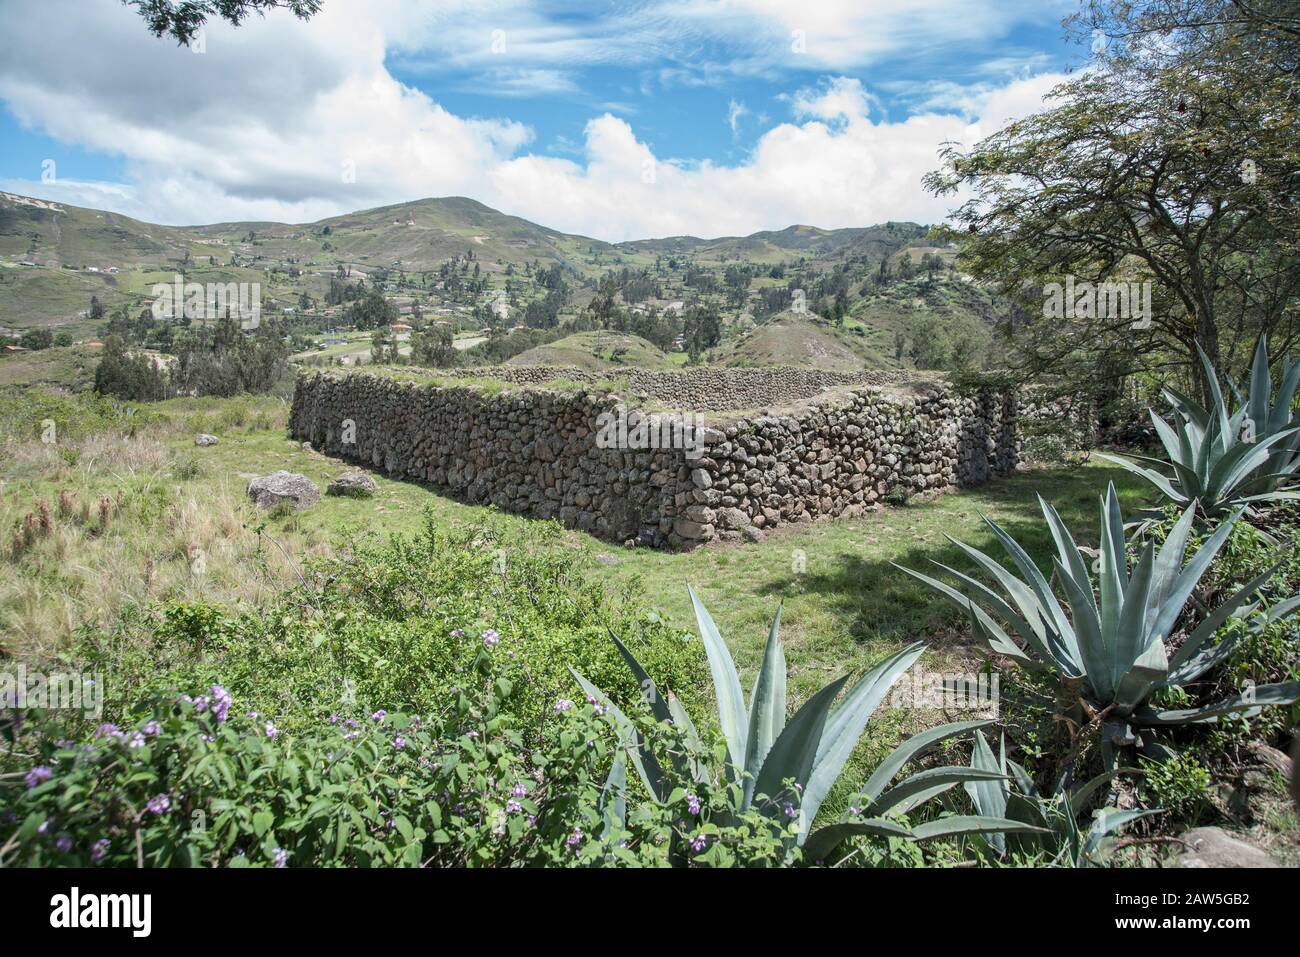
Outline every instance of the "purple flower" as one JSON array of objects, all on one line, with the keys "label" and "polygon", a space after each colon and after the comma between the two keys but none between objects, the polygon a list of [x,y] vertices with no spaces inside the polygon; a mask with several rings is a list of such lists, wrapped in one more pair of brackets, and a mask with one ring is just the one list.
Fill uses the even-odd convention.
[{"label": "purple flower", "polygon": [[583,833],[580,827],[575,827],[574,831],[571,833],[567,839],[567,844],[571,847],[577,847],[581,842],[583,837]]},{"label": "purple flower", "polygon": [[373,721],[382,722],[386,717],[386,712],[384,709],[380,709],[372,713],[370,717]]},{"label": "purple flower", "polygon": [[343,735],[343,740],[348,741],[355,739],[359,736],[359,732],[354,731],[348,732]]},{"label": "purple flower", "polygon": [[209,690],[213,700],[212,712],[217,721],[221,723],[227,720],[228,712],[233,702],[232,696],[220,685],[213,685]]},{"label": "purple flower", "polygon": [[354,719],[347,719],[342,723],[346,726],[351,728],[355,728],[359,727],[359,722]]},{"label": "purple flower", "polygon": [[506,812],[510,814],[519,813],[523,811],[523,806],[516,800],[512,799],[506,802]]},{"label": "purple flower", "polygon": [[331,724],[337,724],[340,719],[339,714],[335,713],[331,714],[329,720]]},{"label": "purple flower", "polygon": [[130,748],[140,748],[145,746],[146,742],[145,736],[140,732],[135,732],[131,737],[128,743]]},{"label": "purple flower", "polygon": [[555,706],[555,712],[564,712],[574,708],[574,702],[568,699],[560,699]]},{"label": "purple flower", "polygon": [[692,851],[697,854],[704,850],[707,845],[707,839],[705,835],[699,834],[694,837],[690,840],[689,845]]},{"label": "purple flower", "polygon": [[193,699],[193,703],[196,713],[203,713],[209,708],[209,698],[205,695],[200,695]]},{"label": "purple flower", "polygon": [[265,721],[265,733],[267,738],[274,739],[278,737],[279,732],[275,725],[270,721]]},{"label": "purple flower", "polygon": [[157,795],[149,800],[146,806],[148,811],[156,815],[162,815],[168,812],[171,807],[171,802],[170,797],[164,793]]},{"label": "purple flower", "polygon": [[859,807],[855,806],[851,806],[848,810],[849,816],[856,816],[860,815],[861,811]]},{"label": "purple flower", "polygon": [[111,723],[103,723],[95,731],[94,736],[98,738],[109,737],[115,737],[120,736],[121,732],[115,724]]},{"label": "purple flower", "polygon": [[489,649],[495,646],[499,641],[499,635],[497,631],[493,629],[486,629],[481,634],[484,646]]},{"label": "purple flower", "polygon": [[102,838],[93,843],[90,853],[90,859],[92,863],[98,863],[106,856],[109,848],[109,842],[107,838]]},{"label": "purple flower", "polygon": [[686,797],[688,801],[688,812],[693,815],[699,815],[701,811],[701,806],[698,797],[693,793],[688,793]]},{"label": "purple flower", "polygon": [[404,738],[400,736],[395,736],[392,742],[394,748],[401,749],[405,748],[406,742]]},{"label": "purple flower", "polygon": [[521,783],[517,783],[512,789],[511,793],[514,798],[524,798],[527,794],[527,788]]},{"label": "purple flower", "polygon": [[25,777],[26,784],[29,789],[35,788],[38,784],[51,778],[53,773],[51,768],[47,766],[41,765],[32,768],[27,773]]},{"label": "purple flower", "polygon": [[793,819],[798,813],[791,802],[788,801],[784,803],[783,811],[786,816]]},{"label": "purple flower", "polygon": [[457,628],[450,632],[450,637],[458,639],[464,637],[465,633],[464,629],[460,628]]},{"label": "purple flower", "polygon": [[55,843],[56,848],[59,852],[67,854],[72,849],[73,843],[72,838],[66,835],[63,835],[58,838]]},{"label": "purple flower", "polygon": [[284,868],[288,865],[289,852],[280,848],[276,848],[273,852],[274,868]]},{"label": "purple flower", "polygon": [[151,720],[146,724],[142,730],[146,736],[157,736],[161,731],[159,723],[155,720]]}]

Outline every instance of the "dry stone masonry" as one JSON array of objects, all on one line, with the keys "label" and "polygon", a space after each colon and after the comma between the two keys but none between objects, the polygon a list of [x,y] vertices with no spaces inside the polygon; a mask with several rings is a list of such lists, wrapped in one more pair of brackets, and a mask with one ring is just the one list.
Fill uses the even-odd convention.
[{"label": "dry stone masonry", "polygon": [[[659,547],[691,547],[718,539],[759,538],[773,526],[831,516],[856,516],[891,497],[977,484],[1013,470],[1018,462],[1015,393],[989,390],[964,395],[938,384],[900,388],[843,384],[814,400],[744,416],[707,416],[694,450],[675,447],[601,447],[601,423],[621,414],[631,427],[625,433],[635,438],[643,416],[654,429],[667,414],[627,409],[618,395],[595,390],[525,387],[492,393],[468,385],[442,386],[361,373],[304,372],[297,381],[290,421],[291,434],[325,453],[367,464],[396,477],[418,480],[467,500],[538,518],[553,519],[608,540]],[[770,388],[781,370],[761,370],[745,398]],[[715,370],[714,396],[725,395],[737,370]],[[709,370],[695,370],[681,390],[691,394]],[[816,377],[794,369],[797,392]],[[683,417],[696,410],[684,404]]]},{"label": "dry stone masonry", "polygon": [[540,385],[560,381],[596,385],[613,379],[626,380],[633,394],[657,404],[685,410],[714,411],[745,409],[810,399],[832,388],[853,385],[877,385],[900,384],[916,378],[914,374],[880,370],[837,372],[780,367],[764,368],[701,368],[678,371],[663,371],[634,368],[614,369],[598,372],[576,367],[497,366],[438,370],[435,375],[446,378],[491,378],[517,385]]}]

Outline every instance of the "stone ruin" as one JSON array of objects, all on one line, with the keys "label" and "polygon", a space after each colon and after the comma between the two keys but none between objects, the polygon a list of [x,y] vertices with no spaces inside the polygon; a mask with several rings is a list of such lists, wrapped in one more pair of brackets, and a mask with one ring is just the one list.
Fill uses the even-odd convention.
[{"label": "stone ruin", "polygon": [[[500,390],[359,372],[305,371],[297,380],[290,419],[291,434],[323,452],[374,467],[393,477],[419,481],[466,501],[561,523],[613,542],[686,549],[716,540],[757,539],[776,526],[821,518],[859,515],[891,498],[974,485],[1013,471],[1019,462],[1016,392],[987,389],[964,394],[941,382],[887,384],[888,373],[838,374],[791,369],[631,372],[632,400],[608,390],[602,375],[514,366],[521,384]],[[743,410],[762,395],[767,409],[727,413],[719,405]],[[711,378],[710,402],[698,399]],[[445,381],[446,369],[429,375]]]}]

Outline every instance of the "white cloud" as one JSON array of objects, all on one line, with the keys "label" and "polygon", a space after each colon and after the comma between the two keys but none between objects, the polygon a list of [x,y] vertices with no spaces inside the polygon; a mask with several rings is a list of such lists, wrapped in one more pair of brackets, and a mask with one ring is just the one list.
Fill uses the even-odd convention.
[{"label": "white cloud", "polygon": [[[24,123],[67,143],[124,158],[125,184],[6,182],[3,188],[82,205],[107,207],[146,220],[176,224],[253,219],[304,222],[343,212],[430,196],[465,195],[555,228],[611,240],[678,234],[740,234],[802,222],[833,228],[892,220],[940,221],[952,202],[925,195],[919,183],[945,140],[967,141],[1037,107],[1043,92],[1061,77],[1042,76],[974,89],[959,103],[961,115],[936,110],[893,122],[883,117],[861,80],[836,76],[789,96],[792,119],[763,133],[748,156],[732,166],[657,157],[627,121],[605,112],[587,122],[583,141],[559,156],[538,153],[531,129],[508,118],[469,118],[452,114],[424,93],[394,79],[385,57],[422,49],[466,8],[469,0],[418,3],[330,1],[309,24],[275,13],[236,32],[220,24],[209,25],[206,54],[194,54],[148,36],[134,12],[115,3],[86,5],[78,0],[46,0],[38,6],[0,5],[0,99]],[[504,19],[506,43],[547,47],[538,37],[546,25],[517,1],[476,6],[475,34],[487,48],[494,23]],[[815,5],[735,0],[729,6],[781,21]],[[925,24],[952,0],[924,0],[917,20]],[[562,84],[563,71],[540,66],[533,79]],[[646,35],[660,34],[661,2],[643,24]],[[693,15],[702,20],[724,4],[702,4]],[[735,129],[744,106],[733,100],[728,121]],[[853,22],[857,7],[830,2]],[[555,43],[569,43],[568,31],[556,28]],[[964,94],[937,90],[953,104]]]},{"label": "white cloud", "polygon": [[734,99],[730,99],[728,107],[727,123],[733,135],[737,135],[739,131],[739,120],[750,112],[744,104]]}]

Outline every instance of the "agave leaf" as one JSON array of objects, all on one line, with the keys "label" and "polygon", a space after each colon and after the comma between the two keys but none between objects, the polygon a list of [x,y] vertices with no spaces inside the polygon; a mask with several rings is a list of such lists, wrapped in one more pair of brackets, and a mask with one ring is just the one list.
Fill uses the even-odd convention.
[{"label": "agave leaf", "polygon": [[1123,598],[1117,634],[1117,644],[1115,649],[1114,672],[1120,684],[1147,649],[1148,643],[1160,644],[1160,636],[1151,636],[1149,630],[1154,615],[1150,613],[1149,599],[1155,568],[1155,553],[1153,544],[1147,543]]},{"label": "agave leaf", "polygon": [[622,758],[615,758],[605,784],[602,789],[598,805],[604,824],[600,838],[602,842],[607,840],[617,827],[620,831],[626,827],[626,768]]},{"label": "agave leaf", "polygon": [[985,516],[981,516],[985,525],[991,529],[1015,564],[1038,600],[1038,608],[1045,622],[1055,625],[1054,630],[1069,651],[1072,659],[1077,662],[1082,661],[1073,627],[1052,590],[1050,583],[1023,548],[1004,530]]},{"label": "agave leaf", "polygon": [[1195,507],[1190,507],[1184,511],[1172,528],[1158,554],[1152,576],[1150,603],[1153,607],[1159,607],[1163,605],[1171,591],[1182,568],[1187,545],[1195,518]]},{"label": "agave leaf", "polygon": [[896,822],[878,818],[870,818],[828,825],[810,834],[803,847],[803,860],[817,862],[825,860],[844,841],[856,836],[869,836],[891,838],[912,838],[912,832]]},{"label": "agave leaf", "polygon": [[1217,419],[1218,431],[1226,437],[1229,433],[1228,415],[1226,404],[1219,383],[1217,374],[1208,357],[1197,343],[1197,351],[1206,379],[1210,391],[1211,403],[1209,411]]},{"label": "agave leaf", "polygon": [[[1080,654],[1085,664],[1086,679],[1100,700],[1109,700],[1114,688],[1113,666],[1106,648],[1100,621],[1090,595],[1085,595],[1078,584],[1054,556],[1053,560],[1075,618],[1075,625]],[[1102,605],[1103,613],[1107,608],[1105,598]],[[1122,600],[1117,596],[1109,601],[1116,602]]]},{"label": "agave leaf", "polygon": [[649,703],[656,720],[663,722],[672,721],[672,716],[665,699],[650,676],[632,653],[611,629],[607,629],[621,655],[636,679],[643,695]]},{"label": "agave leaf", "polygon": [[1038,792],[1031,776],[1023,766],[1016,762],[1008,760],[1005,764],[1011,772],[1017,788],[1023,794],[1030,797],[1038,797]]},{"label": "agave leaf", "polygon": [[1115,695],[1115,703],[1119,714],[1123,715],[1129,713],[1150,694],[1152,688],[1163,683],[1168,675],[1168,662],[1163,642],[1154,641],[1139,655],[1121,681]]},{"label": "agave leaf", "polygon": [[1257,343],[1252,360],[1248,407],[1250,415],[1260,429],[1265,428],[1271,414],[1271,378],[1266,335],[1262,335]]},{"label": "agave leaf", "polygon": [[1146,469],[1120,456],[1099,452],[1095,452],[1096,457],[1116,465],[1144,479],[1154,486],[1167,498],[1177,503],[1184,504],[1190,499],[1180,491],[1164,476],[1150,469]]},{"label": "agave leaf", "polygon": [[717,702],[720,726],[727,745],[731,765],[737,778],[745,766],[747,728],[748,722],[740,682],[732,657],[712,618],[693,590],[687,586],[709,664]]},{"label": "agave leaf", "polygon": [[961,783],[968,788],[988,784],[999,788],[1009,779],[997,770],[958,766],[945,766],[917,772],[887,790],[877,799],[864,808],[862,812],[875,816],[883,815],[919,794],[939,785],[952,785]]},{"label": "agave leaf", "polygon": [[1195,709],[1158,711],[1148,708],[1133,712],[1133,721],[1144,726],[1164,726],[1216,722],[1221,716],[1251,712],[1263,706],[1289,705],[1300,701],[1300,681],[1257,686],[1247,694],[1229,698],[1214,704]]},{"label": "agave leaf", "polygon": [[1069,571],[1081,590],[1092,596],[1092,580],[1083,554],[1055,508],[1048,503],[1042,496],[1037,495],[1040,508],[1045,518],[1057,549],[1061,564]]},{"label": "agave leaf", "polygon": [[[1024,636],[1025,640],[1034,645],[1039,644],[1038,634],[1021,615],[996,592],[979,580],[958,570],[939,562],[931,562],[955,578],[963,585],[976,592],[990,607],[992,611],[1011,623],[1017,634]],[[952,597],[961,607],[967,608],[971,600],[958,591],[954,591]]]},{"label": "agave leaf", "polygon": [[1297,389],[1300,384],[1300,362],[1293,364],[1289,362],[1284,367],[1282,378],[1277,394],[1268,419],[1268,431],[1273,432],[1285,427],[1292,421],[1292,407]]},{"label": "agave leaf", "polygon": [[878,766],[863,786],[861,793],[873,802],[907,763],[930,747],[942,741],[992,724],[992,720],[972,720],[941,725],[912,736],[892,751]]},{"label": "agave leaf", "polygon": [[923,823],[911,829],[914,840],[926,840],[966,834],[1047,834],[1051,832],[1047,828],[1009,819],[974,815],[963,815],[941,818]]},{"label": "agave leaf", "polygon": [[1088,830],[1087,837],[1082,846],[1079,861],[1081,865],[1090,862],[1092,858],[1100,849],[1105,838],[1136,820],[1156,814],[1163,813],[1163,809],[1128,810],[1104,809],[1097,814]]},{"label": "agave leaf", "polygon": [[[788,778],[801,787],[806,795],[829,713],[835,698],[850,676],[846,674],[817,691],[791,718],[771,748],[759,772],[753,794],[767,798],[762,809],[765,813],[776,814],[776,805],[785,794],[784,781]],[[805,836],[818,808],[801,808],[801,836]]]},{"label": "agave leaf", "polygon": [[1169,660],[1170,673],[1163,684],[1178,685],[1194,680],[1224,657],[1235,642],[1235,636],[1229,636],[1217,645],[1209,646],[1209,642],[1229,617],[1239,617],[1250,613],[1258,604],[1250,598],[1270,580],[1283,561],[1279,561],[1247,583],[1229,598],[1225,600],[1192,631]]},{"label": "agave leaf", "polygon": [[1189,597],[1217,553],[1226,541],[1242,511],[1238,510],[1223,521],[1215,532],[1205,541],[1183,569],[1169,590],[1164,603],[1158,610],[1151,631],[1151,640],[1162,641],[1172,633],[1172,629]]},{"label": "agave leaf", "polygon": [[751,697],[747,736],[747,748],[744,767],[749,776],[744,783],[747,799],[752,798],[755,780],[768,753],[785,725],[786,691],[786,663],[779,635],[781,610],[779,606],[770,628],[764,658]]},{"label": "agave leaf", "polygon": [[661,804],[666,802],[670,793],[670,787],[657,758],[651,750],[645,746],[634,724],[618,706],[613,703],[606,694],[570,666],[570,671],[588,696],[603,704],[614,723],[622,746],[652,797]]},{"label": "agave leaf", "polygon": [[[1000,762],[993,754],[982,732],[976,730],[970,768],[998,775],[995,779],[967,782],[963,786],[980,815],[989,818],[1005,818],[1010,790]],[[1005,853],[1005,836],[995,833],[989,842],[1000,855]]]},{"label": "agave leaf", "polygon": [[[951,600],[960,607],[969,611],[987,630],[989,647],[997,653],[1023,661],[1029,661],[1028,657],[1012,642],[999,625],[991,619],[983,609],[973,605],[967,596],[943,582],[919,572],[894,564],[896,568],[921,581]],[[1038,646],[1039,641],[1026,622],[1023,631],[1019,632],[1026,641]],[[1042,655],[1048,660],[1054,660],[1043,645]],[[1012,621],[1024,622],[1018,615]]]},{"label": "agave leaf", "polygon": [[1111,782],[1120,771],[1117,770],[1102,772],[1086,782],[1073,788],[1065,797],[1068,811],[1072,819],[1076,819],[1097,791]]},{"label": "agave leaf", "polygon": [[810,824],[851,754],[868,720],[895,682],[924,653],[925,645],[919,642],[906,647],[879,664],[854,684],[843,701],[830,716],[815,748],[815,757],[811,776],[806,780],[801,806]]}]

